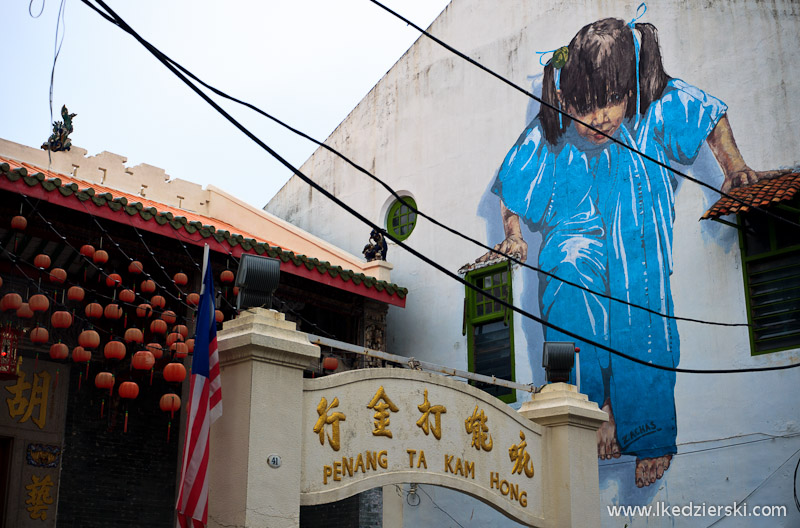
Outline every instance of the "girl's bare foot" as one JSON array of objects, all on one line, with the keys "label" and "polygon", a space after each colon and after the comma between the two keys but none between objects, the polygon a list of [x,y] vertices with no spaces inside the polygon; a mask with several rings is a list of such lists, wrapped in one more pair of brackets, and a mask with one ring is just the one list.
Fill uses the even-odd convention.
[{"label": "girl's bare foot", "polygon": [[617,442],[616,433],[616,424],[609,400],[606,400],[601,409],[609,414],[609,420],[601,425],[597,432],[597,441],[598,457],[602,459],[620,458],[620,453],[619,446]]},{"label": "girl's bare foot", "polygon": [[672,455],[666,455],[661,457],[637,459],[635,474],[636,484],[639,488],[650,485],[662,477],[667,469],[669,468]]}]

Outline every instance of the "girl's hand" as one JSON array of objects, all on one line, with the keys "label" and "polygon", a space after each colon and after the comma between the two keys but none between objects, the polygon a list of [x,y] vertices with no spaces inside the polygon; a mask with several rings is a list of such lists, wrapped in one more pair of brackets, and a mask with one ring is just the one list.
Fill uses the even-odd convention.
[{"label": "girl's hand", "polygon": [[755,171],[746,166],[743,169],[732,171],[726,174],[721,190],[723,193],[727,193],[732,189],[742,186],[753,184],[764,179],[770,179],[790,173],[790,170]]},{"label": "girl's hand", "polygon": [[512,256],[521,262],[525,262],[527,258],[527,244],[520,235],[512,234],[500,243],[494,246],[494,251],[491,251],[476,259],[476,263],[482,263],[503,256],[496,252],[498,252]]}]

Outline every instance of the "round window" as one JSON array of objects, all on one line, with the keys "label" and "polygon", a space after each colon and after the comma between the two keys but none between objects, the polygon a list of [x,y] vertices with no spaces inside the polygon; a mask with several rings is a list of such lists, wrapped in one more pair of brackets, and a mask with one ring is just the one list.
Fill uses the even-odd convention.
[{"label": "round window", "polygon": [[416,213],[412,209],[416,209],[416,204],[412,197],[406,196],[400,200],[396,200],[389,209],[387,217],[387,232],[399,240],[403,240],[409,237],[415,226],[417,217]]}]

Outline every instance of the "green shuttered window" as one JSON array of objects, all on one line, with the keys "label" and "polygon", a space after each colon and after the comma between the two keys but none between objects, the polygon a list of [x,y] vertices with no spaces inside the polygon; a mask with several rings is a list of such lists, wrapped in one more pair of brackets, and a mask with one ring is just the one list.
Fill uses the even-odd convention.
[{"label": "green shuttered window", "polygon": [[[468,365],[471,372],[513,381],[514,377],[513,336],[512,313],[499,303],[472,289],[466,288],[465,327],[468,339]],[[465,276],[468,282],[497,297],[512,302],[511,276],[509,264],[505,262],[470,272]],[[475,383],[476,386],[508,403],[516,401],[516,396],[513,390],[489,384]]]},{"label": "green shuttered window", "polygon": [[[796,348],[800,347],[800,229],[780,220],[755,211],[739,215],[740,237],[746,293],[752,352],[754,355]],[[796,223],[800,223],[800,201],[796,198],[787,206],[770,207],[770,212]]]}]

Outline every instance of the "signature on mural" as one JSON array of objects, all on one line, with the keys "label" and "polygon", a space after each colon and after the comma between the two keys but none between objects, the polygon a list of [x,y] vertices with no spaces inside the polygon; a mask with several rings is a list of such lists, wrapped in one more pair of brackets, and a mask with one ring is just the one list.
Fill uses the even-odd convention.
[{"label": "signature on mural", "polygon": [[[528,246],[521,232],[520,220],[542,235],[537,266],[557,277],[581,285],[584,290],[547,275],[539,276],[539,306],[542,317],[552,324],[644,361],[675,368],[680,362],[680,341],[674,316],[671,287],[675,175],[654,161],[692,165],[704,143],[709,146],[725,175],[722,191],[775,175],[778,171],[758,172],[748,167],[738,149],[722,101],[664,71],[656,29],[652,24],[608,18],[584,26],[565,47],[560,48],[544,67],[541,109],[505,157],[491,190],[501,198],[501,217],[506,238],[493,249],[527,259]],[[597,432],[598,456],[602,459],[616,458],[623,454],[636,456],[635,483],[642,488],[662,477],[676,451],[675,373],[642,366],[580,341],[581,388],[609,414],[610,420]],[[572,341],[568,336],[547,326],[544,330],[545,341]],[[477,260],[482,263],[497,257],[490,252]]]}]

